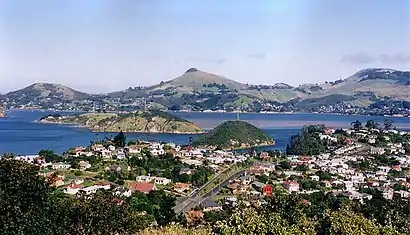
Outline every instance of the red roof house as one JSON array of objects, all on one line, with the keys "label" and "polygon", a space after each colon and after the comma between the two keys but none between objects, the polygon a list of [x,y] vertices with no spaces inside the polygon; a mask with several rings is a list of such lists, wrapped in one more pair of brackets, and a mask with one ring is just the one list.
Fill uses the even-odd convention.
[{"label": "red roof house", "polygon": [[265,185],[262,189],[262,191],[263,195],[267,196],[271,196],[273,192],[273,188],[269,185]]},{"label": "red roof house", "polygon": [[136,182],[129,184],[129,188],[132,192],[139,191],[145,193],[149,193],[151,191],[155,190],[155,185],[153,183],[141,182]]}]

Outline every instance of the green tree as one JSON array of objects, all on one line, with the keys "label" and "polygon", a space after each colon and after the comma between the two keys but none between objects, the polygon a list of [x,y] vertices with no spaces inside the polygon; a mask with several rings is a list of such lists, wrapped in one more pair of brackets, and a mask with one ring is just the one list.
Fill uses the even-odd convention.
[{"label": "green tree", "polygon": [[55,153],[51,150],[43,150],[39,151],[38,155],[44,157],[45,161],[48,162],[59,162],[63,160],[62,156],[59,155]]},{"label": "green tree", "polygon": [[392,124],[394,123],[392,119],[386,119],[384,122],[384,129],[386,130],[390,130],[395,129],[394,125]]},{"label": "green tree", "polygon": [[135,233],[142,229],[147,227],[149,221],[148,218],[140,213],[133,210],[130,205],[115,197],[110,191],[100,190],[91,197],[87,197],[85,196],[74,199],[68,202],[66,213],[70,223],[70,234],[85,234],[89,235],[100,234],[126,234]]},{"label": "green tree", "polygon": [[120,130],[119,134],[118,134],[113,138],[113,142],[116,147],[120,147],[122,148],[126,146],[126,142],[127,138],[123,132],[121,131]]},{"label": "green tree", "polygon": [[368,120],[365,125],[366,128],[371,129],[378,129],[379,125],[380,124],[373,120]]},{"label": "green tree", "polygon": [[351,122],[350,126],[351,125],[353,129],[357,131],[361,129],[362,128],[362,124],[359,120],[355,120],[357,121]]},{"label": "green tree", "polygon": [[64,234],[64,229],[61,229],[60,225],[65,223],[64,214],[61,213],[58,202],[52,195],[53,189],[50,185],[51,181],[47,181],[42,177],[38,175],[38,167],[27,163],[23,161],[14,160],[2,158],[0,161],[0,228],[1,234],[7,235],[16,234]]}]

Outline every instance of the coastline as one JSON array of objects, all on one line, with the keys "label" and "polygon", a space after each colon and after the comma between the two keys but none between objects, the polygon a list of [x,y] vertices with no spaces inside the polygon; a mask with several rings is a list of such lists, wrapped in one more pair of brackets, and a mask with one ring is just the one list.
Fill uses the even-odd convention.
[{"label": "coastline", "polygon": [[[201,113],[206,114],[210,113],[215,114],[246,114],[281,115],[310,115],[315,114],[320,115],[324,115],[347,116],[361,116],[378,117],[382,117],[405,118],[410,118],[410,116],[405,116],[387,115],[389,114],[382,115],[378,115],[352,114],[333,113],[331,112],[327,113],[321,112],[279,112],[270,111],[254,112],[229,112],[227,111],[223,112],[211,111],[213,112],[195,111],[187,111],[181,110],[177,111],[167,110],[162,110],[160,111],[171,113]],[[51,109],[29,108],[12,108],[4,110],[19,110],[26,111],[53,112],[76,113],[88,113],[92,111],[74,110],[65,110]],[[121,113],[121,111],[110,111],[109,113]]]}]

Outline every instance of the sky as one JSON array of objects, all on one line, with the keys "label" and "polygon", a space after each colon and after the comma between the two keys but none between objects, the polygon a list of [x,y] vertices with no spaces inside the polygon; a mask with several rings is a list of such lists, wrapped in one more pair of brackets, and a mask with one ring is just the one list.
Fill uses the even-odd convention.
[{"label": "sky", "polygon": [[410,0],[346,0],[340,1],[318,0],[109,0],[0,0],[0,92],[15,90],[37,82],[61,83],[81,91],[97,93],[121,90],[133,86],[154,84],[177,77],[191,67],[230,78],[240,82],[254,84],[271,84],[283,82],[293,85],[330,81],[347,77],[363,68],[382,67],[410,70]]}]

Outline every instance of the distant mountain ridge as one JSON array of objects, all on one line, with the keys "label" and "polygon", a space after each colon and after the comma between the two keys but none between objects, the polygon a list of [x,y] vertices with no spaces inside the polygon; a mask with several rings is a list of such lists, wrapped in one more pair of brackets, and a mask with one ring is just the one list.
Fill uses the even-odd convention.
[{"label": "distant mountain ridge", "polygon": [[294,87],[285,83],[277,83],[273,85],[260,85],[244,84],[222,76],[205,72],[195,68],[190,68],[183,74],[173,79],[148,87],[131,87],[126,90],[118,91],[103,95],[93,95],[80,92],[58,84],[37,83],[17,91],[10,92],[0,96],[0,100],[6,107],[25,106],[36,104],[40,107],[49,107],[57,103],[60,107],[72,103],[81,103],[85,108],[91,105],[111,109],[122,107],[144,107],[148,105],[163,109],[179,109],[183,107],[189,107],[195,110],[215,109],[236,110],[262,110],[268,107],[278,107],[282,105],[303,109],[327,105],[346,104],[361,107],[367,107],[379,100],[388,100],[410,102],[410,72],[384,68],[373,68],[361,70],[349,77],[319,84],[304,84]]}]

